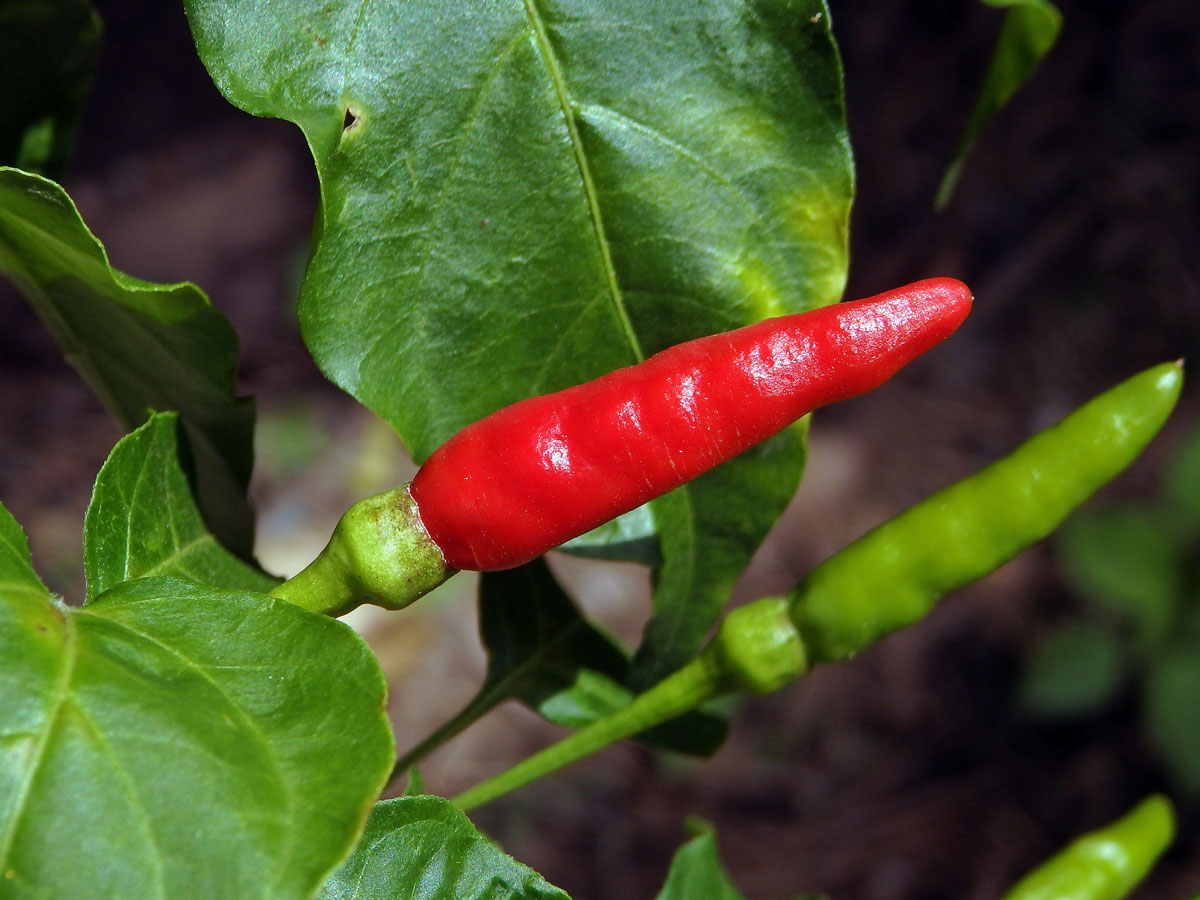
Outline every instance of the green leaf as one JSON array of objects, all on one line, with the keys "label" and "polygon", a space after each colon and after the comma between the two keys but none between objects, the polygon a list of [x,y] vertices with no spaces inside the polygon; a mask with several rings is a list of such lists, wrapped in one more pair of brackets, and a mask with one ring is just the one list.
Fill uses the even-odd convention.
[{"label": "green leaf", "polygon": [[701,829],[699,834],[679,849],[673,858],[664,887],[658,895],[656,900],[743,900],[743,895],[738,891],[722,868],[717,850],[714,832],[708,824],[692,820],[692,826]]},{"label": "green leaf", "polygon": [[651,506],[647,503],[592,530],[562,545],[557,549],[577,556],[638,562],[653,567],[661,566],[662,556]]},{"label": "green leaf", "polygon": [[1165,495],[1187,518],[1188,537],[1193,537],[1200,532],[1200,428],[1196,428],[1190,433],[1169,464],[1165,476]]},{"label": "green leaf", "polygon": [[1102,604],[1134,624],[1138,634],[1148,646],[1153,646],[1168,636],[1173,626],[1183,593],[1181,561],[1159,515],[1151,509],[1129,505],[1095,510],[1074,516],[1065,523],[1057,539],[1065,573],[1076,588],[1086,597]]},{"label": "green leaf", "polygon": [[1128,665],[1127,651],[1119,636],[1110,629],[1097,625],[1080,623],[1055,632],[1039,646],[1027,664],[1020,687],[1020,704],[1026,710],[1037,715],[1049,717],[1083,716],[1095,713],[1110,702],[1122,684]]},{"label": "green leaf", "polygon": [[984,4],[1006,10],[991,60],[977,99],[955,153],[939,187],[935,204],[939,208],[947,204],[959,179],[963,165],[981,131],[987,123],[1031,76],[1041,60],[1054,44],[1061,29],[1062,17],[1058,9],[1047,0],[981,0]]},{"label": "green leaf", "polygon": [[49,599],[50,594],[33,569],[29,547],[24,532],[4,507],[0,504],[0,597],[20,595],[27,595],[35,598]]},{"label": "green leaf", "polygon": [[222,547],[204,525],[179,462],[177,442],[177,413],[154,414],[146,424],[119,441],[100,471],[85,518],[85,563],[88,601],[121,582],[152,575],[173,575],[221,588],[268,592],[279,580],[245,564]]},{"label": "green leaf", "polygon": [[[550,721],[577,729],[629,703],[635,695],[619,682],[627,675],[628,663],[623,650],[584,618],[541,560],[514,570],[484,574],[480,602],[481,634],[489,653],[489,668],[483,691],[497,697],[503,694],[522,700]],[[703,712],[695,712],[640,734],[638,740],[658,748],[699,756],[712,755],[724,741],[727,726],[723,720]]]},{"label": "green leaf", "polygon": [[83,0],[0,0],[0,133],[0,163],[57,176],[69,157],[79,116],[91,82],[100,47],[101,23],[90,2]]},{"label": "green leaf", "polygon": [[318,894],[317,900],[377,900],[388,897],[428,900],[568,900],[567,895],[546,882],[541,876],[507,856],[476,830],[464,814],[442,797],[412,796],[379,802],[370,816],[366,830],[354,853]]},{"label": "green leaf", "polygon": [[537,705],[538,712],[552,722],[574,728],[578,728],[629,703],[635,695],[621,683],[606,675],[582,667],[576,673],[573,683],[552,694]]},{"label": "green leaf", "polygon": [[[688,821],[689,828],[697,835],[677,851],[672,861],[666,882],[656,900],[743,900],[743,896],[731,881],[721,865],[712,826],[701,820],[693,818]],[[822,900],[811,894],[794,900]]]},{"label": "green leaf", "polygon": [[223,93],[244,110],[294,121],[305,131],[316,160],[323,196],[320,234],[300,299],[305,337],[326,374],[400,430],[418,460],[464,425],[509,402],[595,377],[687,338],[834,301],[843,287],[851,175],[838,65],[824,6],[814,0],[781,4],[731,0],[681,0],[649,5],[613,0],[477,0],[449,5],[436,0],[364,5],[356,0],[307,0],[282,6],[262,0],[188,0],[189,19],[203,60]]},{"label": "green leaf", "polygon": [[343,624],[263,596],[209,588],[166,577],[121,584],[80,610],[57,603],[34,582],[20,529],[0,507],[0,683],[0,871],[6,900],[188,897],[193,900],[239,897],[307,898],[350,849],[391,764],[392,744],[383,708],[385,687],[375,659],[356,635]]},{"label": "green leaf", "polygon": [[194,285],[160,285],[141,281],[111,268],[102,246],[86,227],[67,194],[56,183],[18,170],[0,168],[0,273],[12,279],[56,339],[68,359],[119,422],[129,429],[140,425],[151,411],[178,410],[186,441],[186,454],[203,517],[219,539],[239,556],[250,558],[254,522],[245,494],[252,462],[253,403],[233,395],[238,344],[231,326]]},{"label": "green leaf", "polygon": [[[839,64],[823,0],[671,0],[653,5],[616,0],[414,0],[399,5],[317,0],[280,5],[260,0],[187,0],[199,53],[225,96],[249,112],[290,119],[305,131],[321,179],[322,211],[299,308],[304,337],[325,374],[397,428],[419,461],[465,424],[511,402],[588,380],[689,338],[836,301],[845,283],[847,220],[853,185]],[[789,499],[804,461],[793,430],[652,509],[663,540],[659,598],[634,687],[640,687],[693,652],[727,598],[727,591]],[[637,542],[607,552],[647,558]]]},{"label": "green leaf", "polygon": [[1196,693],[1200,680],[1200,649],[1193,644],[1172,649],[1149,661],[1144,688],[1146,724],[1149,732],[1162,752],[1172,779],[1179,789],[1193,798],[1200,795],[1200,718],[1197,714]]}]

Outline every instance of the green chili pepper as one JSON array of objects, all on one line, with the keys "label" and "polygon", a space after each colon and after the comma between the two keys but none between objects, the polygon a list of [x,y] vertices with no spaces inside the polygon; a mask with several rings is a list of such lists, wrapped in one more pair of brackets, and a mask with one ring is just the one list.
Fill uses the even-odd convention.
[{"label": "green chili pepper", "polygon": [[923,617],[941,595],[985,575],[1054,529],[1074,508],[1125,468],[1157,432],[1175,404],[1183,381],[1181,363],[1156,366],[1116,386],[1037,435],[1002,460],[932,496],[854,542],[814,570],[787,598],[766,598],[731,612],[700,657],[614,712],[454,799],[464,810],[483,803],[614,742],[687,712],[723,692],[769,692],[802,675],[811,663],[845,658]]},{"label": "green chili pepper", "polygon": [[1144,877],[1174,837],[1174,817],[1171,805],[1166,798],[1156,795],[1147,798],[1125,816],[1102,828],[1081,836],[1022,879],[1004,896],[1003,900],[1118,900],[1127,896]]},{"label": "green chili pepper", "polygon": [[941,595],[971,582],[999,567],[1027,546],[1049,534],[1075,508],[1131,463],[1162,425],[1176,402],[1182,383],[1182,365],[1171,362],[1146,370],[1098,397],[1039,434],[1000,461],[930,497],[856,541],[816,568],[791,594],[793,615],[810,658],[814,662],[843,659],[923,617]]}]

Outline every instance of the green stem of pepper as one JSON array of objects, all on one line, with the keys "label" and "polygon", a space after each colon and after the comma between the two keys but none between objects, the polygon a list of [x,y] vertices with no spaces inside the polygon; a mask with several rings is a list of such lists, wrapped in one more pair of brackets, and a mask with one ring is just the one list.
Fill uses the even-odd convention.
[{"label": "green stem of pepper", "polygon": [[1083,835],[1023,878],[1004,896],[1003,900],[1121,900],[1136,887],[1171,841],[1174,833],[1174,817],[1171,805],[1164,797],[1156,795],[1144,800],[1122,818],[1096,831]]},{"label": "green stem of pepper", "polygon": [[498,692],[489,691],[478,694],[451,719],[445,722],[397,760],[389,777],[389,784],[420,763],[428,756],[499,705],[506,698]]},{"label": "green stem of pepper", "polygon": [[1180,362],[1156,366],[1114,387],[1035,436],[1002,460],[930,497],[851,544],[819,566],[785,598],[769,598],[731,612],[701,657],[622,708],[454,799],[463,809],[477,806],[612,743],[680,715],[725,691],[773,691],[804,673],[810,662],[834,661],[853,655],[890,633],[920,620],[941,595],[978,579],[1052,531],[1077,506],[1127,466],[1158,431],[1176,402],[1183,381]]},{"label": "green stem of pepper", "polygon": [[775,689],[801,675],[808,663],[797,632],[789,619],[784,598],[765,598],[737,609],[725,618],[716,636],[699,657],[637,697],[621,709],[595,721],[557,743],[455,797],[452,802],[464,810],[479,806],[598,750],[691,711],[714,697],[733,691],[764,693]]},{"label": "green stem of pepper", "polygon": [[491,801],[523,785],[620,740],[694,709],[717,693],[720,675],[701,657],[680,669],[617,711],[593,722],[548,748],[529,757],[494,777],[479,783],[452,799],[453,803],[465,811]]}]

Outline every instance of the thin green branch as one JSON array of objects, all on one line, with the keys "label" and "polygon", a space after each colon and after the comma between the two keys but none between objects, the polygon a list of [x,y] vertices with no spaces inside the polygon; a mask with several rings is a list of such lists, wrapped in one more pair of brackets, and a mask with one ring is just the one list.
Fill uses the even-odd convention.
[{"label": "thin green branch", "polygon": [[682,715],[721,693],[728,685],[728,680],[710,656],[705,655],[693,661],[633,700],[626,706],[608,716],[597,720],[559,742],[522,761],[509,769],[468,789],[451,800],[460,808],[466,810],[482,805],[532,781],[597,751],[610,744]]},{"label": "thin green branch", "polygon": [[406,773],[413,767],[493,709],[506,698],[493,690],[485,687],[468,702],[464,708],[398,759],[389,778],[389,783],[394,782]]}]

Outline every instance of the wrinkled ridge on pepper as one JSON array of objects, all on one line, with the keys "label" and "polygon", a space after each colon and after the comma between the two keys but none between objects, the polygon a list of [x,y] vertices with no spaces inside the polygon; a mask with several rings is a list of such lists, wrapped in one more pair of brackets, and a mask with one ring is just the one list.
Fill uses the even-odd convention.
[{"label": "wrinkled ridge on pepper", "polygon": [[969,288],[954,279],[936,277],[865,299],[769,320],[671,347],[642,362],[578,386],[515,403],[460,431],[434,452],[418,472],[410,488],[424,526],[451,568],[496,571],[523,564],[560,544],[677,487],[759,443],[816,408],[869,391],[883,383],[901,367],[953,333],[972,306]]}]

